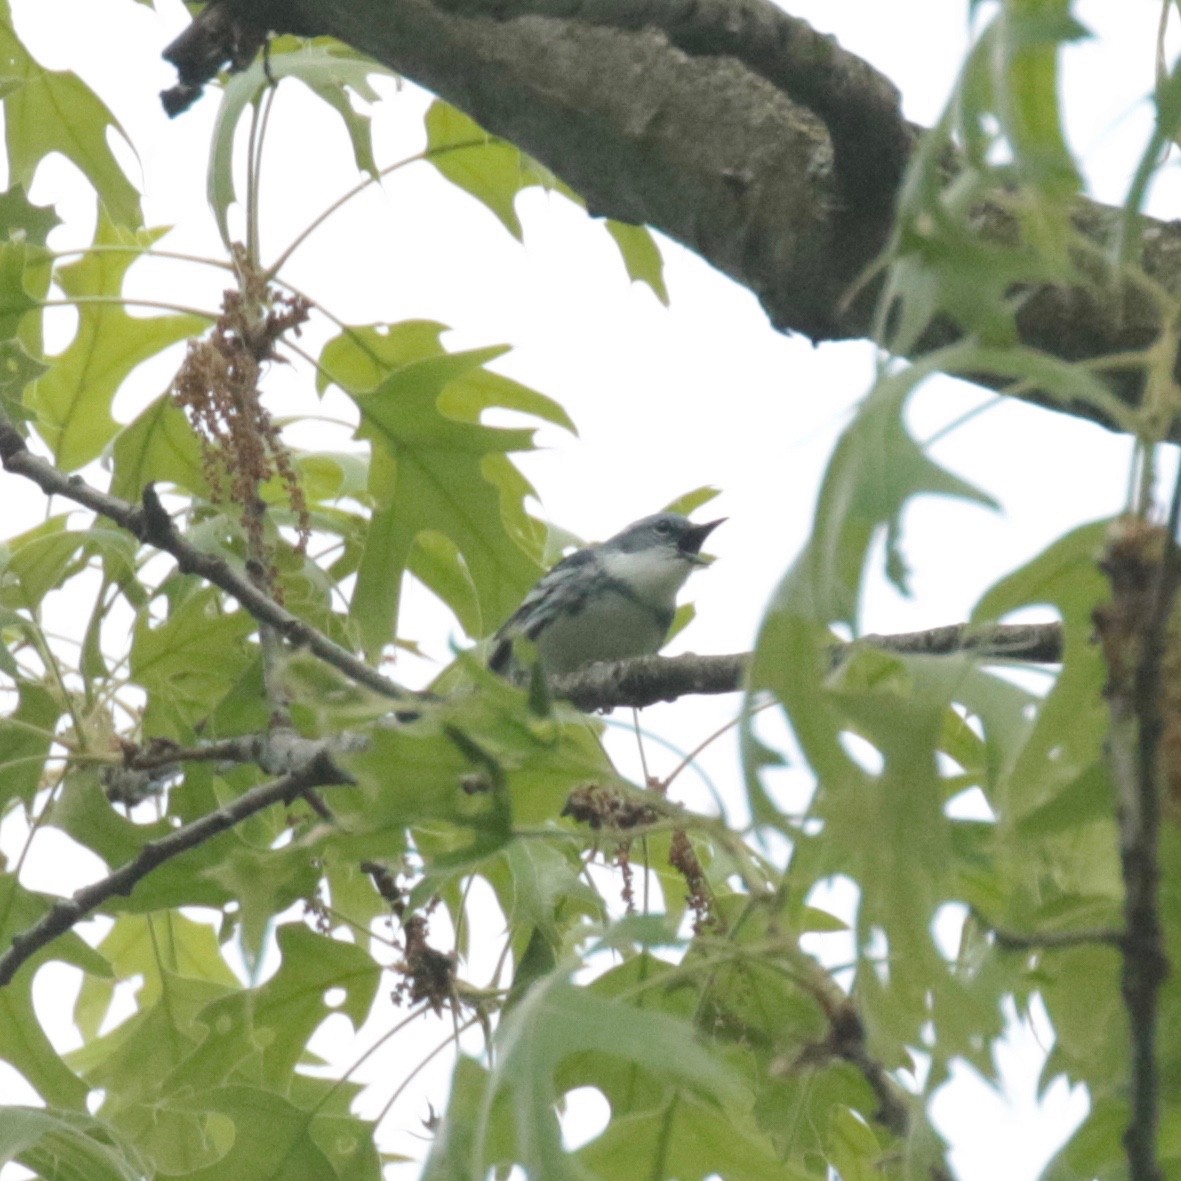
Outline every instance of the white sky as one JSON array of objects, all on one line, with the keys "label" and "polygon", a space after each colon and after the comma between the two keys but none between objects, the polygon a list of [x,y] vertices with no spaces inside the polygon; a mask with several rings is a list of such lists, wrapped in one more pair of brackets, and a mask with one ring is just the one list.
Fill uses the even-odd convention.
[{"label": "white sky", "polygon": [[[348,322],[432,318],[453,326],[451,348],[506,342],[514,348],[496,367],[560,400],[579,426],[579,439],[543,431],[544,449],[519,461],[538,491],[542,514],[587,538],[601,538],[690,488],[713,483],[723,492],[707,513],[731,518],[710,541],[719,562],[690,584],[699,618],[670,650],[731,651],[749,647],[769,593],[807,535],[820,473],[851,408],[868,388],[874,354],[864,343],[821,346],[773,333],[753,298],[689,253],[665,243],[670,310],[629,282],[601,227],[564,201],[531,191],[517,205],[527,232],[523,248],[468,198],[417,164],[336,214],[293,258],[285,276]],[[905,601],[876,578],[866,604],[866,630],[908,630],[963,620],[981,591],[1074,524],[1120,510],[1127,480],[1128,441],[1074,420],[1005,400],[937,445],[935,457],[1001,500],[1001,514],[935,500],[920,501],[907,515],[906,552],[913,571],[914,598]],[[212,93],[174,123],[164,119],[156,96],[174,77],[157,55],[187,20],[178,1],[150,7],[78,0],[12,0],[18,28],[42,63],[78,70],[110,104],[141,153],[147,223],[176,225],[165,247],[220,257],[204,194],[205,153],[218,99]],[[1076,11],[1099,37],[1068,52],[1064,80],[1070,134],[1097,198],[1118,202],[1147,131],[1158,0],[1086,1]],[[1043,1055],[1030,1031],[1015,1029],[1001,1056],[1007,1094],[998,1096],[965,1070],[935,1103],[936,1121],[955,1146],[953,1159],[962,1181],[1032,1178],[1085,1107],[1057,1083],[1039,1107],[1033,1085]],[[873,62],[902,88],[907,117],[930,124],[945,102],[967,43],[966,0],[794,0],[787,7]],[[340,125],[295,85],[285,84],[275,107],[265,165],[264,261],[356,179]],[[378,162],[383,165],[418,150],[424,97],[415,88],[386,85],[375,118]],[[133,271],[132,293],[213,308],[224,281],[216,270],[144,263]],[[67,221],[50,243],[59,248],[87,243],[93,218],[68,165],[50,160],[39,175],[32,198],[56,202]],[[645,712],[646,727],[688,746],[733,713],[733,700],[683,702]],[[912,403],[912,421],[921,440],[990,396],[986,391],[938,378]],[[146,368],[116,402],[116,417],[127,420],[166,384],[177,360],[175,354]],[[445,659],[453,625],[419,593],[409,593],[405,610],[432,634],[428,650]],[[6,525],[41,520],[45,504],[35,488],[6,481]],[[276,368],[270,381],[287,406],[316,408],[308,373]],[[405,1096],[390,1119],[398,1149],[422,1152],[413,1134],[426,1105]],[[705,764],[722,785],[736,783],[733,743],[721,742]],[[27,1087],[0,1063],[0,1100],[30,1101]],[[1176,185],[1175,165],[1154,196],[1155,211],[1169,217]],[[444,1088],[451,1060],[445,1053],[424,1076],[427,1095]],[[681,799],[704,808],[708,798],[684,776]],[[70,972],[50,967],[44,979],[69,988]],[[656,753],[654,771],[668,771],[676,756]],[[57,348],[68,341],[71,319],[62,313]],[[427,1049],[450,1031],[446,1022],[428,1034]],[[313,349],[323,330],[312,327],[302,342]],[[414,1051],[399,1043],[397,1059],[414,1062]],[[98,865],[79,857],[81,881]],[[316,1046],[333,1053],[329,1027]],[[400,677],[430,675],[398,667]]]}]

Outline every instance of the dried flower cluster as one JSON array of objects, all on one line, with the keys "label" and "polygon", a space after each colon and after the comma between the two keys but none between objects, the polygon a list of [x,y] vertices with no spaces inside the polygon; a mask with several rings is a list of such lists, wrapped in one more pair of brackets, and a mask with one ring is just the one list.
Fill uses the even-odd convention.
[{"label": "dried flower cluster", "polygon": [[274,592],[276,577],[263,536],[264,521],[259,497],[261,486],[277,474],[283,483],[289,503],[298,520],[298,552],[303,553],[311,529],[307,505],[289,453],[260,397],[259,382],[264,362],[276,359],[275,345],[287,331],[297,331],[309,316],[307,300],[270,291],[263,279],[247,269],[239,252],[237,259],[241,285],[224,293],[222,313],[208,337],[192,342],[169,391],[174,401],[186,414],[201,444],[204,473],[214,501],[239,505],[240,521],[247,536],[253,579],[263,587]]},{"label": "dried flower cluster", "polygon": [[628,798],[616,790],[597,784],[591,784],[572,789],[560,814],[573,818],[576,822],[588,824],[594,831],[605,829],[618,832],[652,824],[659,820],[663,813],[654,806]]},{"label": "dried flower cluster", "polygon": [[[571,790],[561,813],[587,825],[593,830],[624,834],[630,830],[650,825],[668,816],[668,810],[660,806],[660,800],[652,804],[629,797],[612,788],[597,784],[590,784]],[[711,902],[711,893],[705,873],[685,831],[678,829],[672,835],[669,852],[669,865],[684,877],[687,888],[686,902],[694,915],[694,931],[699,933],[716,923]],[[630,853],[632,840],[624,838],[617,844],[613,859],[623,878],[622,899],[630,912],[634,909],[634,878]]]},{"label": "dried flower cluster", "polygon": [[429,919],[423,915],[412,915],[403,922],[404,957],[394,968],[404,977],[394,990],[393,997],[396,1003],[407,1002],[412,1005],[425,1000],[437,1016],[455,999],[455,981],[456,961],[455,952],[445,953],[429,946]]},{"label": "dried flower cluster", "polygon": [[694,917],[694,934],[701,934],[709,928],[723,926],[711,907],[712,895],[703,868],[688,836],[682,829],[673,833],[669,854],[669,864],[684,878],[687,889],[686,902]]},{"label": "dried flower cluster", "polygon": [[384,863],[376,861],[363,861],[359,868],[369,875],[381,896],[389,903],[392,913],[401,924],[404,944],[403,958],[393,968],[403,977],[392,992],[395,1003],[415,1004],[425,1000],[436,1014],[440,1014],[445,1006],[455,1001],[456,955],[434,949],[429,943],[429,918],[425,915],[407,914],[406,892],[398,882],[396,874]]}]

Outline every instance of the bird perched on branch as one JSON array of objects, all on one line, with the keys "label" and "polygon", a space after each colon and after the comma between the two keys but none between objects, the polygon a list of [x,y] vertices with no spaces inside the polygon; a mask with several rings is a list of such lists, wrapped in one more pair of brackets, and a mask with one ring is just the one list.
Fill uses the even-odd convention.
[{"label": "bird perched on branch", "polygon": [[543,672],[564,675],[593,662],[619,660],[656,653],[665,641],[675,613],[677,593],[694,570],[709,563],[699,552],[706,538],[724,519],[698,524],[679,514],[667,512],[644,517],[601,544],[584,547],[561,560],[534,585],[519,607],[494,636],[488,666],[505,675],[519,666],[514,659],[514,645],[521,639],[531,640]]}]

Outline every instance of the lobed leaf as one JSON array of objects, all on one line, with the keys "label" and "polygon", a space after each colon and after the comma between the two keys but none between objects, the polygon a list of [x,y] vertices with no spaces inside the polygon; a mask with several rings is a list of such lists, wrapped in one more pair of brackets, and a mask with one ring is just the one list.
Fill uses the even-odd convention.
[{"label": "lobed leaf", "polygon": [[13,1162],[32,1170],[44,1181],[146,1181],[148,1167],[134,1147],[101,1120],[73,1111],[56,1108],[40,1109],[8,1106],[0,1123],[0,1163]]},{"label": "lobed leaf", "polygon": [[[368,488],[375,501],[350,611],[366,652],[374,653],[393,638],[400,600],[402,575],[417,555],[435,588],[453,596],[458,611],[472,619],[471,591],[475,591],[479,609],[478,631],[484,632],[508,616],[541,569],[527,551],[533,529],[523,505],[530,488],[508,463],[506,455],[532,446],[532,430],[491,428],[478,422],[482,412],[496,407],[521,411],[563,426],[569,421],[551,400],[483,367],[506,350],[498,347],[455,354],[445,352],[438,340],[443,326],[422,321],[376,328],[352,329],[327,344],[322,355],[321,387],[330,379],[352,397],[362,414],[358,435],[372,444]],[[468,575],[464,577],[434,541],[416,553],[415,543],[422,534],[436,534],[452,543]]]},{"label": "lobed leaf", "polygon": [[[523,241],[523,229],[515,207],[516,197],[527,188],[538,187],[558,193],[585,209],[585,201],[556,176],[513,144],[487,133],[466,114],[436,98],[425,116],[427,146],[424,157],[443,177],[484,205],[514,238]],[[604,226],[619,251],[630,280],[647,284],[660,302],[667,305],[670,300],[664,280],[662,256],[653,235],[646,227],[605,219]]]},{"label": "lobed leaf", "polygon": [[369,103],[378,97],[368,79],[373,75],[390,73],[385,67],[336,43],[304,44],[289,40],[274,43],[265,63],[262,58],[232,76],[226,83],[212,133],[207,180],[207,196],[227,251],[233,242],[228,223],[229,209],[238,199],[233,170],[234,146],[239,123],[247,109],[258,105],[264,96],[284,77],[300,81],[318,98],[331,107],[341,119],[351,142],[358,169],[378,178],[372,145],[370,117],[355,108],[347,95],[348,90]]},{"label": "lobed leaf", "polygon": [[108,108],[78,76],[70,72],[51,71],[40,65],[29,53],[15,32],[7,0],[0,4],[0,88],[3,97],[5,129],[10,179],[29,189],[40,161],[52,152],[61,152],[86,175],[108,215],[120,226],[135,227],[143,223],[139,195],[123,171],[108,144],[108,133],[115,132],[134,150]]},{"label": "lobed leaf", "polygon": [[195,334],[208,323],[202,316],[183,314],[143,318],[130,316],[119,303],[126,273],[131,264],[161,236],[164,230],[126,231],[104,216],[96,230],[95,247],[127,247],[126,253],[97,250],[57,272],[57,280],[68,297],[79,300],[79,324],[74,339],[62,353],[48,359],[50,368],[34,384],[25,400],[37,416],[39,430],[53,449],[57,467],[70,472],[97,457],[120,429],[110,415],[110,406],[123,380],[141,363],[170,345]]}]

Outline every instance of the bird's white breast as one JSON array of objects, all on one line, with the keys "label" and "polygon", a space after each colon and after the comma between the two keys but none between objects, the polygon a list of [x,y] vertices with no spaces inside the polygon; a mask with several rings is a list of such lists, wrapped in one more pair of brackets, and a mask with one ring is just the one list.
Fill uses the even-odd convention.
[{"label": "bird's white breast", "polygon": [[658,549],[635,552],[612,551],[601,554],[602,567],[610,577],[627,586],[637,598],[654,607],[670,610],[675,607],[676,595],[694,569],[693,563],[670,546]]},{"label": "bird's white breast", "polygon": [[661,554],[611,552],[601,555],[604,573],[616,584],[627,588],[626,593],[610,588],[589,599],[576,614],[556,617],[536,640],[540,662],[549,673],[569,673],[591,662],[619,660],[657,652],[665,639],[668,619],[675,608],[676,594],[694,568],[690,562],[670,551]]}]

